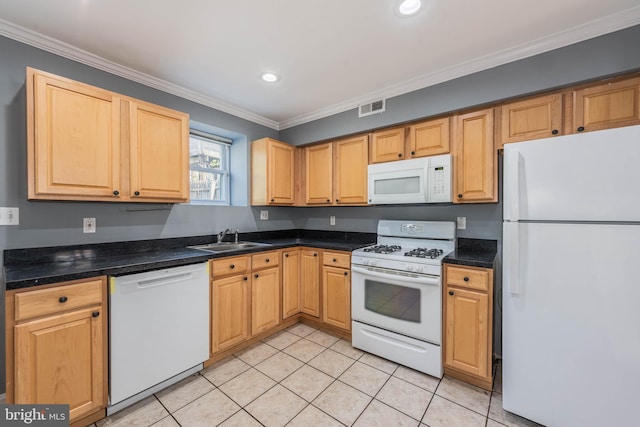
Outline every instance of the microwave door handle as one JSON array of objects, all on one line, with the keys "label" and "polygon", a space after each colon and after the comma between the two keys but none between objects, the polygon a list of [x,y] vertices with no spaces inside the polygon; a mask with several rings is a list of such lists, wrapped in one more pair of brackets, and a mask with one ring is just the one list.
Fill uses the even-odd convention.
[{"label": "microwave door handle", "polygon": [[359,273],[371,277],[382,278],[380,279],[400,280],[406,282],[417,284],[429,285],[433,285],[437,286],[440,285],[440,281],[439,277],[430,276],[412,277],[406,276],[404,275],[384,273],[374,268],[365,268],[357,266],[352,266],[352,272]]}]

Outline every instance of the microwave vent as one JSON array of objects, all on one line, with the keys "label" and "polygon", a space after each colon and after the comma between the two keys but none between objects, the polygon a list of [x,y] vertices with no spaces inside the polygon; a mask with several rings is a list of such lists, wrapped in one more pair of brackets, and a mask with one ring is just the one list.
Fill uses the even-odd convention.
[{"label": "microwave vent", "polygon": [[374,114],[381,113],[385,111],[385,106],[386,102],[385,98],[380,100],[374,101],[370,103],[364,104],[359,104],[359,117],[363,117],[368,116]]}]

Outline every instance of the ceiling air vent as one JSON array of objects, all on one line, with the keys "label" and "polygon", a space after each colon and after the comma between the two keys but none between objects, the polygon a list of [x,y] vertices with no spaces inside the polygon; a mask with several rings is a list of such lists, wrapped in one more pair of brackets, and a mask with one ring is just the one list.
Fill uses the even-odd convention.
[{"label": "ceiling air vent", "polygon": [[363,117],[378,113],[381,113],[385,111],[385,99],[375,101],[365,104],[360,104],[358,109],[359,111],[359,117]]}]

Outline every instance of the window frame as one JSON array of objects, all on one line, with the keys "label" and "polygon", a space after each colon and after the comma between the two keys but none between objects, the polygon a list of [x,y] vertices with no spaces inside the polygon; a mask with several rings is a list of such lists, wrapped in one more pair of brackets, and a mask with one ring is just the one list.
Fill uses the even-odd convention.
[{"label": "window frame", "polygon": [[205,132],[200,131],[190,128],[189,137],[190,151],[192,139],[196,139],[202,142],[219,145],[224,153],[221,159],[220,169],[213,169],[206,171],[199,169],[196,171],[209,173],[221,176],[221,187],[220,189],[222,200],[217,200],[197,199],[192,196],[192,183],[191,172],[194,170],[190,161],[189,168],[190,204],[199,205],[206,205],[227,206],[231,206],[231,181],[230,160],[232,140]]}]

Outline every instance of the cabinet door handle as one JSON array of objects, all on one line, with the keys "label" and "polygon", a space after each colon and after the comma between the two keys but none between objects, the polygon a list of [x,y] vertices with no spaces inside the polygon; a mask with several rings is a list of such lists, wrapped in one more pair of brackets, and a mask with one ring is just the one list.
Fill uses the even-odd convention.
[{"label": "cabinet door handle", "polygon": [[330,199],[326,199],[326,202],[329,203],[330,203]]},{"label": "cabinet door handle", "polygon": [[462,279],[466,282],[470,281],[469,280],[469,277],[466,277],[466,276]]},{"label": "cabinet door handle", "polygon": [[254,278],[258,278],[259,276],[260,275],[256,274],[255,273]]},{"label": "cabinet door handle", "polygon": [[454,291],[451,291],[451,290],[447,293],[452,296],[454,295]]},{"label": "cabinet door handle", "polygon": [[99,317],[100,316],[100,312],[99,311],[96,311],[92,312],[92,317],[95,318]]},{"label": "cabinet door handle", "polygon": [[337,259],[333,258],[332,261],[332,262],[336,263],[334,262],[337,262]]},{"label": "cabinet door handle", "polygon": [[273,203],[275,200],[273,197],[270,201]]},{"label": "cabinet door handle", "polygon": [[68,301],[68,298],[65,296],[63,296],[59,298],[59,302],[62,303],[64,303]]},{"label": "cabinet door handle", "polygon": [[339,199],[336,199],[336,202],[339,202]]},{"label": "cabinet door handle", "polygon": [[411,151],[411,155],[415,155],[415,151]]},{"label": "cabinet door handle", "polygon": [[119,196],[119,194],[120,194],[118,190],[114,190],[113,193],[114,196]]},{"label": "cabinet door handle", "polygon": [[247,281],[248,279],[247,275],[246,277],[245,275],[243,278],[244,281]]},{"label": "cabinet door handle", "polygon": [[314,253],[313,256],[316,257],[319,255],[316,253]]},{"label": "cabinet door handle", "polygon": [[403,156],[402,153],[398,153],[398,157],[401,158]]},{"label": "cabinet door handle", "polygon": [[349,274],[346,270],[344,273],[344,276],[347,276]]},{"label": "cabinet door handle", "polygon": [[283,256],[288,257],[289,257],[289,254],[286,254]]},{"label": "cabinet door handle", "polygon": [[461,194],[459,194],[457,195],[458,199],[462,199],[463,195]]},{"label": "cabinet door handle", "polygon": [[234,263],[233,265],[232,263],[229,267],[230,269],[234,269],[235,267]]},{"label": "cabinet door handle", "polygon": [[140,194],[140,192],[139,191],[135,191],[134,194],[134,196],[139,196]]},{"label": "cabinet door handle", "polygon": [[586,129],[582,126],[581,126],[577,128],[578,133],[579,132],[582,132]]},{"label": "cabinet door handle", "polygon": [[268,258],[264,261],[267,263],[271,262],[270,261],[270,259]]},{"label": "cabinet door handle", "polygon": [[554,135],[556,135],[560,132],[556,129],[555,129],[550,132]]}]

